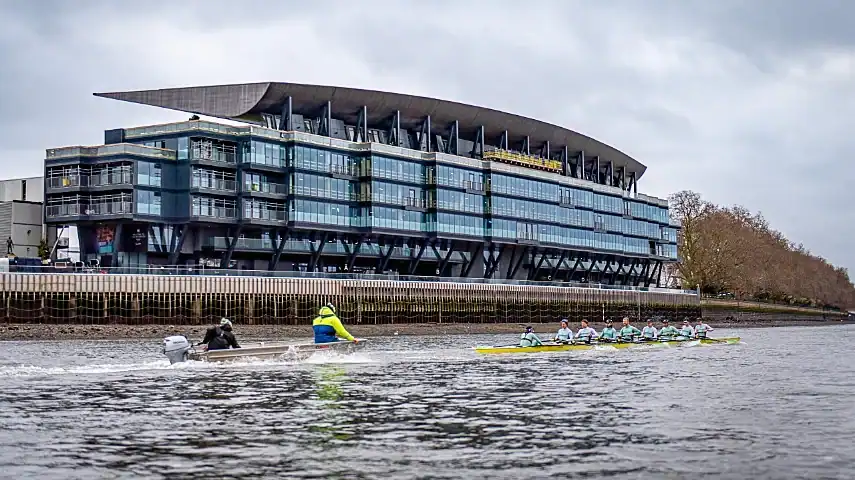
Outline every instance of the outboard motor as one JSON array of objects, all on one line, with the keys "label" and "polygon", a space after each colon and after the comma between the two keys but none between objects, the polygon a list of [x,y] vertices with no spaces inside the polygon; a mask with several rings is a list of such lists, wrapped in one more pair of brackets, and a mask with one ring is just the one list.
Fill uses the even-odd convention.
[{"label": "outboard motor", "polygon": [[188,351],[192,348],[188,340],[185,336],[177,335],[179,336],[171,336],[164,339],[163,344],[163,352],[172,364],[186,361]]}]

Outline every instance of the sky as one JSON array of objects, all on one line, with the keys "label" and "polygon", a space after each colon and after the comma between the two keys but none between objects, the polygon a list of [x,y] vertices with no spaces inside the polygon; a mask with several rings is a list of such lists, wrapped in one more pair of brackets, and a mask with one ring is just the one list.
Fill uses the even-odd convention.
[{"label": "sky", "polygon": [[41,0],[37,2],[0,1],[0,178],[41,175],[45,148],[101,144],[105,129],[184,120],[188,114],[94,97],[95,92],[270,81],[335,85],[408,93],[485,106],[547,121],[581,132],[624,151],[649,167],[639,183],[639,192],[662,197],[687,188],[720,205],[741,205],[761,213],[791,240],[838,265],[854,268],[855,211],[848,188],[855,182],[855,27],[855,2],[844,0],[634,0],[336,1],[158,1],[137,2]]}]

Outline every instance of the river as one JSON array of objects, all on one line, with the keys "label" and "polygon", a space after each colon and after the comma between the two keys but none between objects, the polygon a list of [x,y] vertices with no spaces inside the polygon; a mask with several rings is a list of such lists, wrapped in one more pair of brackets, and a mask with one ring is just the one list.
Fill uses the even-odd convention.
[{"label": "river", "polygon": [[301,363],[269,362],[222,365],[191,363],[169,366],[156,342],[116,341],[1,342],[0,350],[0,478],[384,478],[638,478],[831,479],[855,478],[855,326],[752,329],[716,331],[715,336],[741,335],[742,344],[619,351],[598,351],[476,357],[470,346],[515,341],[513,336],[390,337],[375,339],[363,352],[347,357],[319,355]]}]

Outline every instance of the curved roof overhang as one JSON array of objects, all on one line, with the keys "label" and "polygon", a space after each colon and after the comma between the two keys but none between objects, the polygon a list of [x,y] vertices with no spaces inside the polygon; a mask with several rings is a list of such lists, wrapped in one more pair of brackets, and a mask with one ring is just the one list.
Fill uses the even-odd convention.
[{"label": "curved roof overhang", "polygon": [[484,127],[486,144],[495,144],[500,136],[507,130],[510,145],[528,136],[532,150],[547,142],[554,149],[566,145],[570,152],[584,151],[587,158],[597,156],[603,161],[611,161],[616,168],[625,167],[627,172],[635,172],[637,179],[642,176],[647,167],[628,155],[606,144],[574,131],[545,122],[488,108],[419,96],[352,88],[273,82],[260,83],[191,87],[125,92],[95,93],[96,96],[232,120],[257,122],[262,114],[281,114],[283,102],[290,96],[292,100],[292,111],[297,114],[319,116],[328,101],[331,106],[331,116],[352,125],[356,124],[361,106],[367,107],[369,125],[375,125],[389,119],[396,111],[400,112],[402,129],[418,129],[426,116],[430,116],[433,132],[445,134],[454,121],[458,121],[460,138],[474,139],[480,127]]}]

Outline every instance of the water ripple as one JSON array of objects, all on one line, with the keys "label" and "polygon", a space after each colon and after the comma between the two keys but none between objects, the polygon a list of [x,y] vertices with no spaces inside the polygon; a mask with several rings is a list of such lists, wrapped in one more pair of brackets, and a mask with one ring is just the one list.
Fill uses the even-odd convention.
[{"label": "water ripple", "polygon": [[[478,357],[467,346],[508,341],[498,336],[383,339],[379,347],[353,357],[319,356],[305,362],[249,362],[224,365],[190,364],[171,366],[160,357],[158,345],[129,342],[6,342],[0,356],[0,476],[54,478],[154,478],[192,476],[198,478],[277,477],[300,478],[741,478],[852,478],[855,461],[855,365],[846,359],[854,330],[845,327],[816,329],[772,329],[743,332],[744,345]],[[823,348],[788,348],[794,339]]]}]

